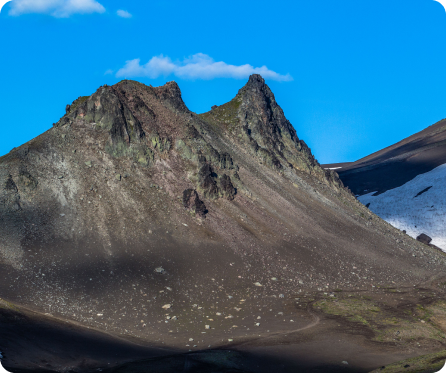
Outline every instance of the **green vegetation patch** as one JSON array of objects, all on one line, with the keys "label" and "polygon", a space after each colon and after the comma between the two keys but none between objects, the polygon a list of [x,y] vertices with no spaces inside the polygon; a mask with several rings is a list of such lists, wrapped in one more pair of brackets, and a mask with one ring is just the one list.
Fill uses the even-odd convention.
[{"label": "green vegetation patch", "polygon": [[446,350],[440,352],[421,356],[404,360],[375,370],[370,373],[398,373],[402,372],[411,373],[417,372],[422,373],[432,373],[440,371],[444,367],[446,359]]},{"label": "green vegetation patch", "polygon": [[325,313],[342,317],[351,322],[360,323],[372,330],[375,335],[373,339],[380,342],[410,342],[422,339],[429,339],[444,342],[446,341],[446,302],[441,301],[428,306],[414,305],[413,309],[404,311],[394,308],[388,306],[380,305],[375,301],[368,297],[355,297],[337,300],[333,299],[326,299],[320,300],[314,303],[314,307],[318,308]]},{"label": "green vegetation patch", "polygon": [[79,98],[74,101],[73,102],[71,105],[70,110],[68,114],[72,112],[80,105],[87,100],[90,96],[80,96]]},{"label": "green vegetation patch", "polygon": [[239,123],[238,115],[238,111],[242,101],[240,98],[236,97],[229,102],[214,109],[206,113],[200,114],[199,115],[200,118],[211,124],[222,124],[228,129],[232,131]]},{"label": "green vegetation patch", "polygon": [[17,307],[12,303],[7,301],[0,298],[0,309],[6,309],[15,311],[19,311],[19,308]]}]

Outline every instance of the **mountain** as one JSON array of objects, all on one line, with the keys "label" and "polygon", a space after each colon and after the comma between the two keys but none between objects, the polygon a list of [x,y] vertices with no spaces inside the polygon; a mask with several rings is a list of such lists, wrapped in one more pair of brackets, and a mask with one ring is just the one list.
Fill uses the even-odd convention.
[{"label": "mountain", "polygon": [[327,169],[335,169],[344,183],[357,195],[359,200],[370,208],[376,214],[396,227],[407,232],[411,237],[416,238],[424,234],[429,236],[426,242],[446,250],[446,203],[444,198],[446,177],[446,120],[443,120],[395,144],[352,163],[324,165]]},{"label": "mountain", "polygon": [[[117,347],[124,340],[138,347],[131,360],[135,361],[144,345],[152,357],[197,352],[206,354],[220,348],[237,350],[238,371],[261,371],[252,365],[248,368],[239,361],[252,361],[254,356],[271,361],[294,364],[333,367],[333,356],[344,351],[356,351],[349,364],[351,368],[372,369],[392,360],[397,349],[399,358],[409,357],[413,341],[410,332],[384,355],[369,346],[358,347],[359,338],[351,329],[369,338],[382,329],[381,342],[395,339],[385,319],[402,320],[401,331],[413,321],[421,331],[428,327],[441,334],[442,323],[419,324],[417,304],[442,309],[445,254],[405,235],[369,211],[343,185],[336,172],[323,169],[287,119],[261,76],[253,74],[231,101],[200,115],[191,112],[182,101],[180,89],[174,81],[157,88],[127,79],[113,86],[103,86],[90,96],[76,98],[62,118],[47,132],[0,158],[0,296],[6,306],[0,308],[0,349],[5,355],[4,365],[13,369],[86,372],[109,367],[103,358],[82,358],[67,347],[65,358],[60,358],[66,328],[83,329],[89,345],[105,353],[104,338]],[[45,350],[45,363],[22,352],[31,350]],[[401,297],[414,312],[401,313],[398,306]],[[438,349],[442,342],[423,337],[429,342],[427,351]],[[377,357],[362,366],[361,357],[369,354],[372,348]],[[125,362],[127,358],[109,356],[113,367]],[[50,322],[55,338],[42,337]],[[84,328],[103,334],[95,340]],[[312,360],[307,352],[314,347],[319,354]],[[14,337],[5,324],[22,331]],[[26,336],[26,330],[41,330],[31,338]],[[301,333],[310,333],[308,339],[300,339]],[[212,360],[225,360],[217,353]],[[346,344],[335,342],[346,337]]]}]

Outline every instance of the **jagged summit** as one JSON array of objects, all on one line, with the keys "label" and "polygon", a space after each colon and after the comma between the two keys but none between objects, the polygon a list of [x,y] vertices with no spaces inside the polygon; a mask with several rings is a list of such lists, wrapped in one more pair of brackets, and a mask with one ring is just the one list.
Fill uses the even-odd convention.
[{"label": "jagged summit", "polygon": [[224,128],[236,139],[263,163],[279,171],[284,172],[294,169],[306,172],[313,175],[321,181],[337,188],[343,188],[342,183],[335,172],[322,169],[304,141],[299,139],[294,128],[284,115],[283,111],[277,103],[272,92],[260,75],[255,74],[250,76],[246,85],[241,88],[233,100],[210,111],[201,115],[202,118],[213,123],[218,124]]},{"label": "jagged summit", "polygon": [[[199,119],[218,125],[240,145],[244,147],[262,163],[280,172],[290,172],[294,169],[309,173],[325,183],[336,188],[343,188],[342,183],[333,171],[323,170],[315,159],[305,142],[299,139],[294,128],[286,118],[270,89],[260,75],[253,74],[245,86],[241,88],[233,100],[207,113],[197,116],[190,111],[183,102],[180,89],[176,82],[169,82],[160,87],[149,87],[135,81],[122,81],[111,87],[103,86],[91,96],[78,99],[70,107],[67,114],[54,126],[58,127],[74,123],[88,123],[109,132],[110,140],[109,150],[116,154],[129,153],[137,153],[139,158],[145,158],[148,164],[154,156],[153,151],[157,141],[164,141],[166,147],[176,143],[181,147],[183,143],[187,145],[186,154],[193,153],[195,157],[204,156],[204,162],[220,163],[220,156],[215,148],[218,135],[208,126]],[[160,105],[169,110],[167,122],[158,117],[155,108]],[[212,140],[200,136],[205,131]],[[207,143],[197,146],[197,136],[200,143]]]}]

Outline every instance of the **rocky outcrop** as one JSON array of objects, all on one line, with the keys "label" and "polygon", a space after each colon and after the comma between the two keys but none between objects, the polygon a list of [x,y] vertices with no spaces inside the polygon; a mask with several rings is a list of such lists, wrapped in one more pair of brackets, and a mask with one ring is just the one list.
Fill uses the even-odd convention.
[{"label": "rocky outcrop", "polygon": [[213,199],[218,198],[219,194],[219,189],[217,183],[217,175],[214,173],[211,165],[207,163],[203,164],[198,173],[198,177],[199,187],[202,190],[205,197]]},{"label": "rocky outcrop", "polygon": [[236,194],[236,190],[232,184],[230,176],[224,174],[219,177],[214,171],[212,166],[208,163],[204,163],[201,167],[198,173],[198,178],[199,188],[203,193],[206,198],[213,199],[223,197],[229,200],[233,200]]},{"label": "rocky outcrop", "polygon": [[69,113],[60,120],[56,125],[56,127],[70,124],[74,121],[80,119],[88,123],[96,126],[109,132],[111,141],[114,146],[123,143],[128,145],[133,142],[139,142],[145,135],[140,123],[126,104],[120,98],[113,87],[102,87],[90,97],[81,97],[72,104]]},{"label": "rocky outcrop", "polygon": [[230,176],[223,174],[223,176],[219,179],[221,194],[229,200],[233,200],[236,194],[236,190],[232,184]]},{"label": "rocky outcrop", "polygon": [[208,211],[203,201],[201,201],[198,194],[196,190],[192,189],[188,189],[183,191],[183,206],[194,214],[202,218],[204,218],[206,214]]}]

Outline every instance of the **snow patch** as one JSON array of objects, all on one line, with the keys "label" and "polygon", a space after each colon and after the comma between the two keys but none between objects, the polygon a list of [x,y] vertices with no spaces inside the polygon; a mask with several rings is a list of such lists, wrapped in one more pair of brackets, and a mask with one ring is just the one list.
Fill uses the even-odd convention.
[{"label": "snow patch", "polygon": [[405,230],[407,234],[414,238],[424,233],[432,238],[431,244],[436,245],[446,252],[446,163],[429,172],[419,175],[410,181],[400,187],[389,190],[377,196],[372,196],[377,192],[372,192],[358,197],[358,200],[366,206],[370,202],[369,208],[370,210],[400,230]]}]

